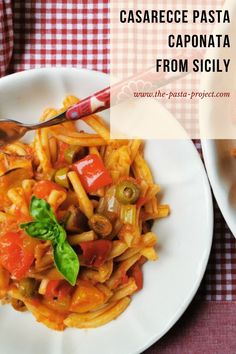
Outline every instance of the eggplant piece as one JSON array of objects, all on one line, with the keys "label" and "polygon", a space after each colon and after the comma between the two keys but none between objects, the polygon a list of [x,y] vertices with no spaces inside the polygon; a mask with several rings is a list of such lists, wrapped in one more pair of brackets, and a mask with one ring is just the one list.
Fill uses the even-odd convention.
[{"label": "eggplant piece", "polygon": [[23,312],[27,311],[27,309],[23,301],[20,300],[15,298],[12,298],[11,300],[11,304],[12,306],[16,311]]},{"label": "eggplant piece", "polygon": [[89,225],[95,232],[96,233],[103,237],[105,237],[109,235],[112,231],[112,225],[108,218],[102,215],[98,214],[94,214],[90,219],[89,221]]},{"label": "eggplant piece", "polygon": [[88,220],[85,215],[81,212],[79,208],[73,205],[69,207],[68,210],[67,214],[65,218],[65,227],[66,231],[73,233],[81,233],[89,230],[88,221]]},{"label": "eggplant piece", "polygon": [[21,279],[19,283],[19,291],[21,295],[27,298],[31,298],[35,296],[38,292],[38,284],[36,280],[32,278],[23,278],[25,279]]},{"label": "eggplant piece", "polygon": [[27,170],[32,171],[32,157],[27,155],[23,156],[20,156],[13,154],[6,153],[2,151],[0,151],[0,176],[2,176],[11,171],[14,170],[22,168]]}]

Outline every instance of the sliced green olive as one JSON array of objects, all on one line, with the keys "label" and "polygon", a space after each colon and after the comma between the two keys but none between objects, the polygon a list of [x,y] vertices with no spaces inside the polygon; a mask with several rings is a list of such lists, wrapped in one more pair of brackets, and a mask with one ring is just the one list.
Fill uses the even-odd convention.
[{"label": "sliced green olive", "polygon": [[96,233],[101,236],[104,237],[108,236],[112,231],[112,225],[110,221],[104,216],[98,214],[94,214],[89,220],[89,225],[95,232]]},{"label": "sliced green olive", "polygon": [[70,145],[65,151],[64,156],[65,160],[68,164],[72,164],[73,163],[79,159],[81,159],[83,157],[85,149],[82,147],[74,145]]},{"label": "sliced green olive", "polygon": [[22,296],[27,297],[33,297],[37,292],[38,285],[37,284],[36,280],[32,278],[23,278],[19,283],[19,291]]},{"label": "sliced green olive", "polygon": [[69,188],[69,184],[68,180],[67,175],[69,169],[66,167],[64,168],[62,168],[56,171],[55,176],[54,174],[54,179],[56,183],[66,188]]},{"label": "sliced green olive", "polygon": [[121,181],[116,187],[116,197],[119,202],[123,204],[135,204],[138,199],[140,195],[140,190],[138,186],[132,182],[130,181]]}]

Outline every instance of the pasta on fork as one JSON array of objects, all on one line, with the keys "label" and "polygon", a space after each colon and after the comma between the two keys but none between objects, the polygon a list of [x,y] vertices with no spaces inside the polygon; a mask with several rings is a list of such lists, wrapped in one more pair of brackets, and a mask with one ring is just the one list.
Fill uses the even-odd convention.
[{"label": "pasta on fork", "polygon": [[[36,131],[34,141],[28,145],[20,141],[4,146],[0,152],[0,298],[3,303],[9,303],[18,311],[30,311],[38,321],[55,330],[63,330],[67,327],[88,328],[101,326],[118,317],[130,303],[132,295],[143,288],[143,278],[142,267],[146,261],[155,261],[157,257],[155,246],[158,238],[151,230],[153,221],[169,214],[169,205],[161,205],[157,197],[161,187],[154,182],[151,171],[144,157],[144,143],[140,140],[111,140],[109,136],[109,127],[98,115],[92,115],[82,119],[95,133],[88,133],[78,130],[74,122],[67,122],[60,125]],[[63,103],[63,111],[79,100],[73,96],[67,96]],[[40,121],[48,119],[61,111],[47,108]]]}]

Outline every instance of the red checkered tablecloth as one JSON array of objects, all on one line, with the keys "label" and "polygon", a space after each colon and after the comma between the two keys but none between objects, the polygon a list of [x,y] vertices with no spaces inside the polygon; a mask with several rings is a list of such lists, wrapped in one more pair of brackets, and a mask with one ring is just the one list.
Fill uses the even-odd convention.
[{"label": "red checkered tablecloth", "polygon": [[6,0],[8,1],[0,1],[0,76],[4,75],[11,59],[13,48],[13,18],[11,0]]},{"label": "red checkered tablecloth", "polygon": [[[56,0],[22,1],[0,0],[0,76],[10,73],[35,68],[49,66],[65,66],[82,67],[105,72],[109,72],[109,0]],[[202,301],[206,300],[222,302],[231,302],[236,301],[236,243],[234,238],[227,226],[215,201],[214,206],[215,213],[213,246],[207,270],[197,296]],[[168,107],[176,115],[182,115],[197,114],[197,105],[184,105],[180,98],[169,103]],[[186,353],[180,346],[171,348],[171,339],[166,348],[162,347],[162,353]],[[222,8],[222,0],[207,1],[207,7]],[[200,142],[196,141],[196,148],[201,152]],[[218,353],[223,354],[236,353],[236,347],[235,351]],[[150,353],[159,352],[156,346]],[[186,85],[191,88],[191,81],[187,81]],[[204,0],[199,0],[198,3],[206,4]],[[195,350],[187,353],[199,353]],[[189,3],[183,0],[179,3]]]},{"label": "red checkered tablecloth", "polygon": [[16,1],[13,2],[14,24],[14,46],[13,59],[10,66],[10,71],[18,71],[47,66],[67,66],[82,67],[95,70],[109,72],[109,12],[108,1],[66,1],[62,0],[56,1]]}]

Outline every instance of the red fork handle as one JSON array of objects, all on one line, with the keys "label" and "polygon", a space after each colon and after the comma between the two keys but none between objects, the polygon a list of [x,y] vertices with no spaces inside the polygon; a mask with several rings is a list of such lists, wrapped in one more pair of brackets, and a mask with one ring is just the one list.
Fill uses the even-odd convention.
[{"label": "red fork handle", "polygon": [[66,118],[69,120],[76,120],[85,116],[110,108],[110,87],[108,87],[96,93],[95,94],[85,98],[78,103],[71,107],[66,111]]},{"label": "red fork handle", "polygon": [[[119,82],[115,84],[111,87],[107,87],[104,89],[90,96],[85,98],[78,103],[71,107],[66,111],[66,118],[69,120],[76,120],[85,116],[110,108],[110,103],[111,89],[114,100],[113,104],[115,104],[127,99],[127,90],[130,91],[129,86],[133,87],[135,85],[138,91],[137,83],[148,84],[148,88],[158,88],[166,85],[171,82],[183,77],[187,73],[172,73],[172,74],[161,72],[155,72],[155,66],[142,72],[136,74],[130,78]],[[184,55],[190,59],[193,58],[193,53]],[[202,57],[202,52],[198,52],[198,58]],[[122,92],[124,93],[122,96]],[[132,88],[131,91],[132,94]]]},{"label": "red fork handle", "polygon": [[85,116],[110,108],[110,103],[111,89],[112,91],[113,97],[115,97],[113,104],[119,103],[119,102],[124,100],[124,98],[120,99],[119,94],[131,84],[139,80],[143,80],[147,81],[151,84],[154,82],[158,82],[160,83],[163,78],[163,74],[159,72],[157,76],[153,75],[153,68],[149,68],[149,69],[143,72],[137,74],[132,77],[114,84],[112,87],[107,87],[103,90],[99,91],[92,95],[83,99],[79,102],[73,106],[69,108],[66,112],[66,118],[69,120],[76,120]]}]

